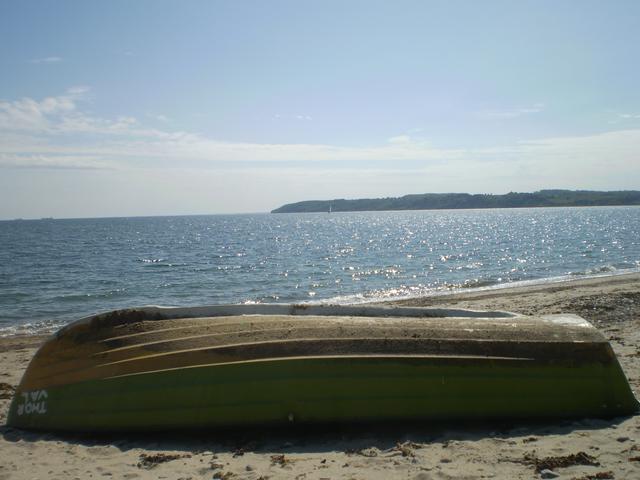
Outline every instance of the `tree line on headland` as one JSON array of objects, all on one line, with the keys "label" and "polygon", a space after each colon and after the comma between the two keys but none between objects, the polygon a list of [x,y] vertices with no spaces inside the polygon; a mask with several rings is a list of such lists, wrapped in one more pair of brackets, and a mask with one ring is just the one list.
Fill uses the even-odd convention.
[{"label": "tree line on headland", "polygon": [[549,189],[530,193],[521,193],[511,192],[503,195],[456,193],[439,193],[413,194],[400,197],[394,197],[371,199],[355,199],[313,200],[287,204],[275,209],[271,213],[334,212],[400,210],[453,209],[510,208],[547,207],[640,205],[640,191],[594,191],[580,190],[576,191],[553,189]]}]

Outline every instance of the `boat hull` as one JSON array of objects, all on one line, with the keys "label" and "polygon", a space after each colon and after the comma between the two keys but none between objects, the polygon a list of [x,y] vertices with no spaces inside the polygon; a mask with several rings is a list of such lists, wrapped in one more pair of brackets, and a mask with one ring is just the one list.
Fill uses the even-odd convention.
[{"label": "boat hull", "polygon": [[[566,326],[556,320],[521,317],[386,317],[330,315],[230,315],[202,318],[166,318],[106,321],[101,317],[73,326],[45,343],[31,363],[10,407],[8,424],[18,428],[77,431],[152,430],[277,424],[369,421],[614,416],[637,412],[638,404],[608,343],[587,322]],[[530,338],[520,338],[527,331]]]}]

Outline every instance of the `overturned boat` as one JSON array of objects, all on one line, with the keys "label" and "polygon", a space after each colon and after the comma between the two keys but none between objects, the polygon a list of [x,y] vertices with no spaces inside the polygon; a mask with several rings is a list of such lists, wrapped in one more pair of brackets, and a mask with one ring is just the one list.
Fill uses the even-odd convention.
[{"label": "overturned boat", "polygon": [[141,430],[322,422],[606,416],[626,415],[638,411],[638,404],[608,341],[589,323],[576,315],[522,316],[514,313],[391,307],[280,305],[233,305],[189,308],[147,307],[116,311],[84,318],[64,327],[41,346],[28,367],[11,404],[7,425],[20,428],[77,431]]}]

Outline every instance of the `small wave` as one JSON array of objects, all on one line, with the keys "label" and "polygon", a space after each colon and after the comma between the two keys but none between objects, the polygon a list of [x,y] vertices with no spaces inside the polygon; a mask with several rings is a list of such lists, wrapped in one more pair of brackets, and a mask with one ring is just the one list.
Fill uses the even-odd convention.
[{"label": "small wave", "polygon": [[69,302],[82,302],[90,299],[93,296],[90,294],[70,294],[68,295],[61,295],[53,298],[54,301]]},{"label": "small wave", "polygon": [[[503,281],[476,288],[465,289],[466,292],[473,291],[499,290],[505,288],[522,287],[560,283],[576,279],[603,278],[623,275],[633,273],[640,273],[640,268],[632,268],[618,269],[616,267],[603,269],[593,269],[594,273],[586,273],[584,272],[580,275],[570,273],[566,275],[554,276],[550,277],[522,280],[517,280]],[[435,292],[436,295],[444,293],[442,292]],[[597,273],[596,270],[602,270]]]},{"label": "small wave", "polygon": [[96,293],[81,293],[62,295],[52,298],[56,301],[67,302],[79,302],[92,301],[96,299],[102,299],[126,295],[128,291],[124,288],[116,289],[104,292]]},{"label": "small wave", "polygon": [[[329,298],[303,302],[309,304],[355,304],[404,300],[423,297],[448,295],[462,292],[466,293],[499,290],[507,288],[523,287],[552,284],[575,280],[577,277],[574,273],[565,275],[534,279],[520,280],[513,279],[507,280],[502,279],[470,280],[455,284],[406,286],[352,294],[340,295]],[[594,273],[583,273],[579,278],[583,279],[594,278],[603,278],[640,272],[640,267],[622,269],[602,267],[594,270]]]},{"label": "small wave", "polygon": [[52,334],[68,323],[69,322],[58,320],[59,321],[50,320],[48,321],[20,324],[0,327],[0,338],[27,335],[35,335]]},{"label": "small wave", "polygon": [[487,287],[496,285],[500,282],[496,279],[474,279],[470,280],[466,280],[460,284],[447,285],[451,288],[458,289],[470,289]]},{"label": "small wave", "polygon": [[417,286],[404,286],[393,288],[376,290],[367,292],[341,295],[336,296],[326,299],[321,299],[310,301],[302,302],[308,304],[337,304],[341,305],[356,304],[384,301],[391,301],[409,298],[413,298],[431,295],[438,290],[432,286],[419,285]]},{"label": "small wave", "polygon": [[183,267],[187,266],[187,263],[168,263],[165,259],[161,259],[158,261],[142,262],[146,265],[143,266],[146,268],[154,269],[152,268],[162,269],[174,267]]},{"label": "small wave", "polygon": [[[367,277],[379,276],[380,277],[391,278],[396,276],[402,273],[402,271],[399,267],[393,266],[394,267],[374,268],[375,269],[358,270],[351,274],[351,277],[355,279],[357,278],[360,279]],[[353,271],[351,266],[349,271]]]},{"label": "small wave", "polygon": [[590,276],[609,273],[615,273],[619,269],[612,265],[604,265],[601,266],[590,268],[583,271],[573,272],[569,272],[568,275],[573,276]]},{"label": "small wave", "polygon": [[180,267],[187,266],[187,263],[179,262],[181,263],[175,263],[170,262],[168,258],[164,258],[160,257],[161,258],[138,258],[139,262],[144,264],[145,267],[150,268],[161,268],[176,267]]},{"label": "small wave", "polygon": [[32,296],[32,294],[21,292],[17,292],[13,293],[9,292],[0,292],[0,300],[7,302],[11,302],[24,300]]}]

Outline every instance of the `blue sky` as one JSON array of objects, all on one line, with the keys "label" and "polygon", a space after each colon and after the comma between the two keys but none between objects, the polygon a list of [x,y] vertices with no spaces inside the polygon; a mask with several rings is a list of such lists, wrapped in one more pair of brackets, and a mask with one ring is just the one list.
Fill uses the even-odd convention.
[{"label": "blue sky", "polygon": [[395,2],[223,1],[0,2],[0,208],[0,218],[55,216],[59,217],[223,213],[267,211],[284,203],[308,199],[375,197],[427,192],[501,193],[545,188],[640,189],[640,1],[473,1],[399,1]]}]

